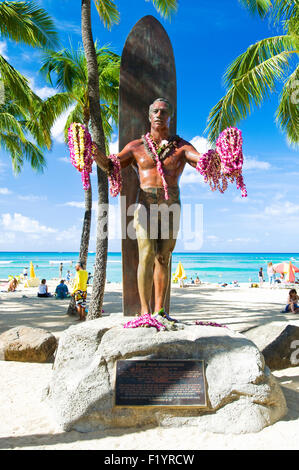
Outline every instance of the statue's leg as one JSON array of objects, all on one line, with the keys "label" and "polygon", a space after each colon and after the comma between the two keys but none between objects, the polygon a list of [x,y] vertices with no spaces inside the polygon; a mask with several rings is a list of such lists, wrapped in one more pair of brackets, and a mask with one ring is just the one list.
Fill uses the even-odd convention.
[{"label": "statue's leg", "polygon": [[154,273],[155,299],[155,312],[159,311],[164,305],[165,297],[170,280],[169,277],[169,265],[171,258],[172,253],[174,249],[176,243],[176,239],[170,239],[168,240],[159,240],[157,246],[157,253],[155,258]]},{"label": "statue's leg", "polygon": [[146,206],[140,203],[134,213],[134,225],[136,232],[138,246],[139,260],[137,272],[137,277],[138,291],[140,299],[141,309],[140,314],[151,313],[150,303],[151,299],[153,282],[153,275],[156,251],[157,240],[150,238],[148,226],[148,211]]},{"label": "statue's leg", "polygon": [[162,197],[159,202],[168,206],[167,214],[160,210],[159,229],[159,236],[157,242],[157,247],[155,260],[154,273],[155,299],[155,313],[164,307],[165,299],[166,294],[170,280],[169,276],[170,272],[169,267],[172,253],[175,247],[180,223],[180,214],[181,210],[179,188],[175,187],[168,190],[169,198],[166,202]]}]

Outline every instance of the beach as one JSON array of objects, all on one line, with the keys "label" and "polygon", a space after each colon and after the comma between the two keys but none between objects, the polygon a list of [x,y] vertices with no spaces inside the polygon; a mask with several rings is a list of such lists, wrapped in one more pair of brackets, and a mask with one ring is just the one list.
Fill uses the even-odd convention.
[{"label": "beach", "polygon": [[[281,385],[287,401],[288,413],[282,420],[256,434],[236,435],[231,434],[199,433],[194,427],[166,428],[117,429],[82,434],[76,431],[62,432],[54,421],[42,397],[51,376],[52,363],[43,364],[0,361],[1,382],[0,395],[1,402],[0,449],[68,450],[91,449],[118,450],[164,450],[175,449],[179,450],[212,449],[298,449],[299,415],[299,366],[273,372]],[[238,287],[220,287],[216,284],[206,284],[199,286],[192,286],[181,288],[173,284],[171,298],[171,315],[180,320],[197,320],[213,321],[224,324],[235,331],[241,332],[253,327],[267,322],[289,320],[299,325],[299,320],[294,315],[281,313],[286,301],[288,290],[283,288],[270,289],[267,285],[262,288],[250,288],[248,284],[242,284]],[[57,300],[53,298],[36,298],[36,288],[27,289],[19,285],[17,291],[12,293],[0,292],[0,333],[19,325],[43,328],[51,332],[59,338],[62,331],[75,323],[75,319],[66,315],[68,300]],[[103,316],[121,314],[121,303],[122,295],[121,284],[111,283],[106,285]],[[48,281],[49,291],[53,292],[59,280]],[[185,437],[181,441],[182,431]]]}]

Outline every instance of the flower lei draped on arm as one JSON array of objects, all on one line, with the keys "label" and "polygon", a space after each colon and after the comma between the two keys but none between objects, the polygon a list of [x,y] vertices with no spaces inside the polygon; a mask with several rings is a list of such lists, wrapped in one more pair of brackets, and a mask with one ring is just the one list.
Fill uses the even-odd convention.
[{"label": "flower lei draped on arm", "polygon": [[232,182],[236,181],[237,188],[241,190],[242,197],[247,197],[246,187],[243,179],[242,170],[243,160],[242,143],[243,143],[241,131],[234,127],[230,127],[221,132],[216,142],[216,150],[211,149],[200,157],[197,164],[196,169],[200,174],[204,176],[204,181],[209,183],[211,190],[214,191],[217,189],[222,193],[227,189],[228,184],[228,180]]},{"label": "flower lei draped on arm", "polygon": [[68,130],[68,146],[69,144],[71,162],[76,169],[80,172],[84,190],[88,190],[90,187],[90,177],[89,175],[92,171],[93,156],[94,150],[94,145],[91,138],[90,134],[84,125],[77,123],[72,123]]},{"label": "flower lei draped on arm", "polygon": [[[84,190],[88,190],[90,187],[90,174],[92,171],[92,165],[95,157],[96,147],[87,128],[83,125],[79,123],[72,123],[68,130],[68,146],[69,144],[71,162],[76,169],[81,172],[81,176]],[[107,174],[110,185],[110,194],[114,197],[120,193],[122,186],[121,169],[120,162],[117,155],[109,155],[109,167]]]}]

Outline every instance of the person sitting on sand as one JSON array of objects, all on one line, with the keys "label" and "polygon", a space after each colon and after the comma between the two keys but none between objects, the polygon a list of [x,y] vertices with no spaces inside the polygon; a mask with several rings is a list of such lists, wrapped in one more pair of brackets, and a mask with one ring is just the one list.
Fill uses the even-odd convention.
[{"label": "person sitting on sand", "polygon": [[69,291],[67,286],[64,282],[64,280],[61,280],[59,285],[56,287],[55,294],[57,299],[64,299],[68,297]]},{"label": "person sitting on sand", "polygon": [[42,279],[41,282],[41,283],[38,287],[38,291],[37,296],[40,297],[51,297],[49,296],[53,295],[48,292],[48,286],[46,284],[46,279]]},{"label": "person sitting on sand", "polygon": [[15,292],[16,290],[16,286],[17,288],[18,282],[17,280],[14,276],[14,278],[10,280],[8,284],[8,288],[7,291],[10,292]]},{"label": "person sitting on sand", "polygon": [[291,289],[289,292],[288,302],[285,309],[285,312],[299,313],[299,297],[298,297],[296,289]]}]

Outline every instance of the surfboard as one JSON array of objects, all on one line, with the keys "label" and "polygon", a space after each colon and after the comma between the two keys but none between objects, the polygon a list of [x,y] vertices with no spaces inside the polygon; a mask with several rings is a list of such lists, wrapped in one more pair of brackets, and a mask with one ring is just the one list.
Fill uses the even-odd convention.
[{"label": "surfboard", "polygon": [[[170,131],[172,135],[176,134],[176,122],[177,92],[175,62],[171,42],[164,28],[158,20],[152,16],[146,16],[137,22],[129,34],[124,46],[121,59],[119,97],[119,151],[129,142],[138,138],[150,130],[148,114],[150,105],[156,98],[161,97],[168,99],[174,107],[174,115],[172,119]],[[127,230],[129,223],[131,231],[133,223],[133,214],[128,214],[128,208],[136,202],[139,181],[136,169],[132,165],[122,171],[123,185],[121,203],[122,245],[123,310],[125,316],[135,315],[140,312],[140,304],[137,283],[138,251],[137,241],[127,236]],[[164,307],[168,313],[170,301],[170,286],[169,286]]]}]

